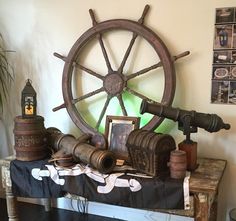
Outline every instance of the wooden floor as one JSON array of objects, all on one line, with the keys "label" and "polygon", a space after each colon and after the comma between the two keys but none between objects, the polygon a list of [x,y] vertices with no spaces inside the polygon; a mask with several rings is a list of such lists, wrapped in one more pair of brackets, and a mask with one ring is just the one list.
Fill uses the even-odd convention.
[{"label": "wooden floor", "polygon": [[[19,210],[20,221],[27,221],[31,220],[36,221],[120,221],[122,220],[98,216],[85,214],[79,214],[81,213],[66,210],[51,208],[53,209],[49,212],[45,212],[44,207],[42,206],[28,203],[18,202]],[[8,221],[6,203],[5,199],[0,198],[0,221]]]}]

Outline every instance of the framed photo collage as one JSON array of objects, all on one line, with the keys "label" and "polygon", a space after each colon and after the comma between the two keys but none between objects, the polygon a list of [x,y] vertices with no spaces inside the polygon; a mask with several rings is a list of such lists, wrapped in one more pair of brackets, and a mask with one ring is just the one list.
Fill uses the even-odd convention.
[{"label": "framed photo collage", "polygon": [[213,51],[212,79],[211,103],[224,104],[236,104],[236,7],[230,7],[226,8],[216,8],[215,25],[215,29]]}]

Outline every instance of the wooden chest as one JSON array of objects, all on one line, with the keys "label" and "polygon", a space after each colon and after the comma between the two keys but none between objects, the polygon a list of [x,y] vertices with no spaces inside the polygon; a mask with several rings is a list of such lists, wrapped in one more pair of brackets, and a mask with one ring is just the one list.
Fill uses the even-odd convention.
[{"label": "wooden chest", "polygon": [[172,136],[166,134],[162,134],[148,131],[140,129],[138,129],[131,132],[128,137],[126,145],[128,149],[131,162],[132,166],[139,171],[153,176],[160,176],[165,175],[169,173],[168,163],[170,158],[170,152],[176,149],[175,141]]}]

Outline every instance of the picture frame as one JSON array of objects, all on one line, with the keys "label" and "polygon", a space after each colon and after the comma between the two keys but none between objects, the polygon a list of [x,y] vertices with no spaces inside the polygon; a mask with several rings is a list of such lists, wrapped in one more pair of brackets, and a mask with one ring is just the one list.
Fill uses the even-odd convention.
[{"label": "picture frame", "polygon": [[219,24],[222,23],[230,23],[235,22],[236,16],[235,12],[235,8],[231,7],[225,7],[223,8],[217,8],[216,11],[216,18],[215,22]]},{"label": "picture frame", "polygon": [[114,152],[117,159],[122,160],[129,162],[129,157],[128,150],[126,146],[126,142],[129,134],[132,130],[140,128],[139,127],[140,119],[139,117],[121,116],[117,116],[107,115],[106,119],[105,134],[106,140],[107,138],[108,149]]},{"label": "picture frame", "polygon": [[215,30],[213,44],[213,52],[212,73],[211,82],[212,80],[211,89],[211,104],[232,104],[236,105],[236,7],[225,7],[223,8],[217,8],[215,15]]}]

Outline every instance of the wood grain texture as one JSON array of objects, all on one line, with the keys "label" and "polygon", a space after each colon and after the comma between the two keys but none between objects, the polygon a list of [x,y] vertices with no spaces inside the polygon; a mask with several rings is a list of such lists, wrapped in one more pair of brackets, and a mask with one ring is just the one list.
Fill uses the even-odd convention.
[{"label": "wood grain texture", "polygon": [[190,192],[193,193],[217,193],[219,184],[220,182],[226,166],[226,162],[225,160],[213,159],[201,158],[203,159],[198,159],[198,163],[199,165],[197,169],[193,172],[191,173],[190,182]]}]

